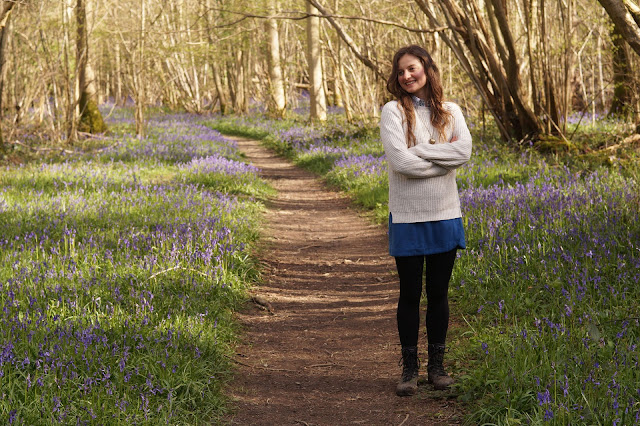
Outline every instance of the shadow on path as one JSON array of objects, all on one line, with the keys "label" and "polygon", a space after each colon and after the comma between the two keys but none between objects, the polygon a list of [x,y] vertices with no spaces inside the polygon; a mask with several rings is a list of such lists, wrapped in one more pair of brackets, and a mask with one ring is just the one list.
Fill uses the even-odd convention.
[{"label": "shadow on path", "polygon": [[235,414],[227,420],[234,425],[440,425],[459,424],[461,417],[458,405],[445,394],[432,391],[426,385],[415,397],[403,398],[395,396],[395,386],[401,371],[398,362],[400,355],[396,326],[397,282],[392,258],[388,256],[386,231],[360,216],[345,197],[328,189],[310,173],[302,170],[260,146],[258,141],[237,139],[240,149],[278,191],[278,197],[269,203],[263,240],[264,283],[254,291],[272,304],[273,316],[252,304],[237,316],[246,329],[237,350],[238,371],[229,391],[234,401]]}]

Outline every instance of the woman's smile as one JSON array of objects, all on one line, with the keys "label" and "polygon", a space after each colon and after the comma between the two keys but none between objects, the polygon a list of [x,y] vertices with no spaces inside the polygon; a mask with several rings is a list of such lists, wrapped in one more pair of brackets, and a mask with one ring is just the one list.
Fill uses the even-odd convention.
[{"label": "woman's smile", "polygon": [[398,81],[403,89],[412,94],[424,99],[425,94],[424,90],[427,80],[422,62],[415,56],[407,54],[402,56],[398,62]]}]

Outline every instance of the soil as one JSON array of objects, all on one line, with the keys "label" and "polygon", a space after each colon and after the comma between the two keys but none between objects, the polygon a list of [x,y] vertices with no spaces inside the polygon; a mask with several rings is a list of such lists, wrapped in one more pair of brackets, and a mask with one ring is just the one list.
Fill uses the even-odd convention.
[{"label": "soil", "polygon": [[[236,138],[241,150],[279,192],[268,204],[260,258],[264,266],[262,283],[253,290],[253,300],[237,316],[244,329],[236,351],[236,375],[228,390],[233,400],[234,412],[227,420],[232,425],[450,425],[462,422],[461,408],[450,391],[435,391],[425,382],[414,397],[396,397],[395,387],[401,372],[399,365],[400,351],[396,327],[397,279],[393,259],[388,254],[386,228],[374,224],[353,206],[345,196],[328,188],[314,175],[294,166],[263,147],[256,141]],[[426,366],[425,336],[421,336],[422,376]]]}]

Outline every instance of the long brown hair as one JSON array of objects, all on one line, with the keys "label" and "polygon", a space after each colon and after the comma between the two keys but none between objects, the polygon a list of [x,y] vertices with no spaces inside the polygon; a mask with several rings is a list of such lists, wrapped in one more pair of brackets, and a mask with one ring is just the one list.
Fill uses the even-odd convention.
[{"label": "long brown hair", "polygon": [[440,73],[432,58],[424,48],[416,45],[411,45],[400,48],[394,55],[391,74],[387,81],[387,90],[395,97],[398,102],[398,108],[404,111],[404,115],[408,129],[407,136],[407,145],[410,147],[416,144],[416,140],[414,132],[416,119],[414,106],[412,98],[410,94],[402,88],[398,80],[399,65],[398,64],[400,59],[407,54],[417,57],[423,65],[427,81],[425,85],[427,96],[425,100],[425,105],[430,108],[431,116],[431,123],[443,140],[445,137],[445,131],[446,127],[449,123],[451,115],[443,106],[443,90],[440,78]]}]

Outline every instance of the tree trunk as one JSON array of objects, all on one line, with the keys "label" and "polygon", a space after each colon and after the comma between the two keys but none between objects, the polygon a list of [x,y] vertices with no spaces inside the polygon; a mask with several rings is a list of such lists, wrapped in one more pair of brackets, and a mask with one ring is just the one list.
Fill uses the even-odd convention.
[{"label": "tree trunk", "polygon": [[[323,8],[317,0],[307,0],[308,3],[307,8],[307,14],[313,14],[322,13],[328,21],[334,28],[340,37],[359,60],[366,66],[372,70],[381,81],[386,82],[386,76],[381,71],[376,64],[374,64],[368,56],[362,53],[351,37],[346,32],[343,28],[331,15],[328,11]],[[318,18],[307,18],[310,23],[312,19],[317,19]]]},{"label": "tree trunk", "polygon": [[137,61],[134,58],[132,66],[133,70],[135,105],[135,112],[136,134],[140,140],[146,136],[146,120],[145,116],[146,94],[145,46],[146,36],[146,0],[140,0],[140,17],[139,38],[138,43],[139,45]]},{"label": "tree trunk", "polygon": [[[11,11],[15,3],[13,2],[4,2],[2,11],[0,13],[0,121],[4,116],[4,105],[3,101],[4,87],[7,73],[6,62],[6,49],[11,31],[10,19]],[[2,136],[0,133],[0,141]]]},{"label": "tree trunk", "polygon": [[244,56],[246,53],[241,49],[237,49],[235,57],[235,84],[233,90],[234,95],[233,99],[234,103],[233,107],[235,112],[240,113],[246,112],[247,108],[247,104],[245,96],[245,79]]},{"label": "tree trunk", "polygon": [[[310,100],[310,119],[324,121],[327,119],[327,113],[326,100],[324,90],[321,55],[319,21],[319,17],[307,17],[307,59],[309,68]],[[307,14],[318,14],[317,9],[307,2]]]},{"label": "tree trunk", "polygon": [[627,0],[597,0],[602,5],[624,39],[637,54],[640,55],[640,7]]},{"label": "tree trunk", "polygon": [[534,113],[536,116],[540,116],[541,111],[539,99],[539,91],[536,79],[535,67],[534,66],[535,62],[533,53],[535,40],[533,30],[532,20],[534,16],[534,0],[526,0],[524,1],[527,44],[527,59],[529,67],[529,71],[531,98],[534,108]]},{"label": "tree trunk", "polygon": [[547,38],[546,25],[545,2],[546,1],[542,0],[540,5],[539,12],[540,38],[540,44],[543,48],[541,65],[543,86],[545,103],[543,109],[545,112],[545,117],[544,122],[546,126],[546,132],[555,135],[558,131],[556,126],[559,121],[558,111],[555,92],[555,87],[552,75],[550,69],[549,59],[550,55],[547,49],[549,45]]},{"label": "tree trunk", "polygon": [[211,65],[213,76],[218,98],[220,103],[220,111],[222,115],[227,114],[229,109],[228,98],[227,92],[222,82],[221,73],[220,67],[216,61],[212,61]]},{"label": "tree trunk", "polygon": [[73,7],[73,0],[64,0],[62,3],[63,46],[62,47],[64,60],[63,63],[65,79],[64,83],[66,114],[64,121],[66,125],[67,141],[70,142],[77,140],[77,127],[78,123],[76,93],[74,90],[77,80],[77,71],[73,77],[71,62],[71,34],[70,32]]},{"label": "tree trunk", "polygon": [[597,49],[598,71],[599,86],[600,104],[601,109],[603,112],[606,106],[604,76],[603,68],[602,47],[602,25],[599,25],[598,28]]},{"label": "tree trunk", "polygon": [[[501,0],[492,0],[494,10],[503,43],[507,55],[504,64],[509,92],[510,98],[514,104],[522,135],[534,135],[539,133],[540,127],[538,122],[532,110],[523,100],[520,77],[519,76],[519,65],[515,47],[515,43],[510,30],[506,14],[506,10]],[[496,44],[500,41],[499,37],[496,41]]]},{"label": "tree trunk", "polygon": [[632,109],[632,93],[631,88],[633,77],[630,72],[631,68],[631,64],[625,41],[617,26],[613,27],[611,34],[613,61],[613,79],[614,87],[612,100],[608,115],[611,117],[627,117]]},{"label": "tree trunk", "polygon": [[79,109],[79,119],[78,130],[83,132],[94,133],[102,133],[107,130],[105,125],[96,100],[96,92],[95,75],[90,63],[87,23],[87,10],[90,6],[90,0],[77,0],[76,7],[77,35],[77,57],[76,55],[79,93],[78,103]]},{"label": "tree trunk", "polygon": [[[278,117],[283,117],[285,112],[286,104],[282,70],[280,63],[280,52],[278,27],[276,19],[268,19],[266,23],[268,36],[268,53],[267,57],[268,61],[269,73],[271,85],[270,90],[273,103],[273,113]],[[276,10],[276,0],[270,0],[269,9],[269,14],[275,14]]]},{"label": "tree trunk", "polygon": [[[504,6],[501,1],[491,0],[486,4],[492,15],[489,27],[485,24],[478,6],[473,2],[466,2],[465,10],[452,0],[441,0],[438,4],[449,27],[452,31],[451,37],[445,32],[441,33],[442,40],[452,49],[465,72],[474,84],[496,120],[502,137],[508,141],[530,139],[535,139],[543,131],[541,123],[533,113],[532,108],[526,104],[519,77],[519,65],[514,42],[508,23]],[[424,0],[414,0],[435,27],[442,26],[432,11]]]},{"label": "tree trunk", "polygon": [[562,104],[561,106],[562,116],[561,120],[562,132],[566,131],[567,118],[570,113],[572,97],[573,79],[575,68],[573,41],[573,19],[574,11],[573,0],[566,0],[566,5],[561,13],[563,30],[564,45],[562,87]]},{"label": "tree trunk", "polygon": [[4,102],[3,104],[4,87],[7,73],[6,60],[6,48],[11,31],[10,18],[11,11],[15,3],[13,2],[4,2],[2,10],[0,13],[0,153],[5,152],[3,125],[2,121],[4,117]]},{"label": "tree trunk", "polygon": [[121,56],[120,43],[116,42],[114,47],[115,65],[115,76],[114,74],[115,81],[114,83],[115,87],[114,104],[124,106],[125,102],[124,102],[122,86],[122,75]]}]

